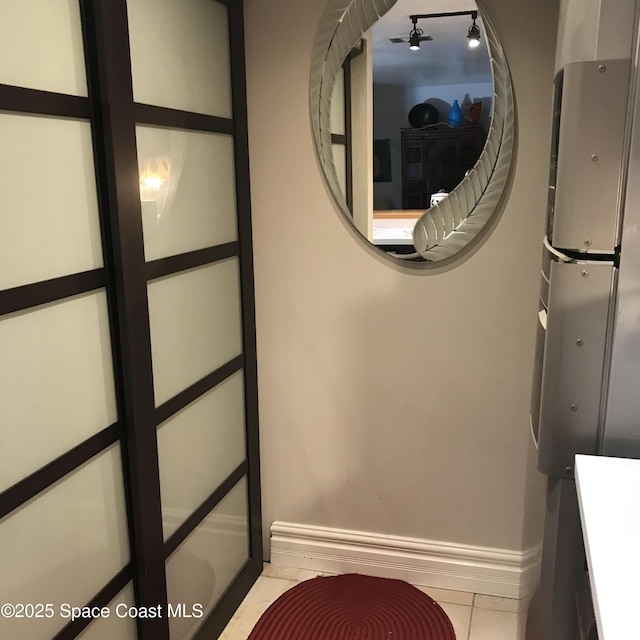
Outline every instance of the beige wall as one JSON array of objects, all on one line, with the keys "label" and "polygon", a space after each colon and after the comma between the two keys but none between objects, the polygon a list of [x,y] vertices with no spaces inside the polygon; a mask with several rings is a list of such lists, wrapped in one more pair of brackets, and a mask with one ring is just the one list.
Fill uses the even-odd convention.
[{"label": "beige wall", "polygon": [[392,267],[366,246],[340,217],[323,183],[312,144],[308,102],[308,81],[311,45],[325,2],[308,0],[245,0],[249,118],[255,259],[264,521],[266,537],[273,519],[517,550],[528,548],[538,541],[544,479],[537,474],[529,435],[528,416],[547,181],[552,81],[558,0],[531,3],[531,12],[508,0],[485,0],[484,4],[502,39],[512,71],[518,118],[518,146],[512,190],[492,234],[454,268],[415,274]]}]

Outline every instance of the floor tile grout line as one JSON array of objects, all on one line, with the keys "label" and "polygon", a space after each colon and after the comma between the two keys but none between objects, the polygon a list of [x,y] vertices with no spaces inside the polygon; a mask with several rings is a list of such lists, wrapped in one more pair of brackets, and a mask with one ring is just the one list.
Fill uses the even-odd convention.
[{"label": "floor tile grout line", "polygon": [[304,581],[305,580],[301,580],[294,578],[287,578],[279,576],[261,575],[260,578],[279,580],[283,580],[289,582],[293,582],[297,584]]},{"label": "floor tile grout line", "polygon": [[[475,605],[472,605],[471,610],[471,612],[469,622],[469,627],[468,634],[466,640],[471,640],[471,636],[473,620],[475,608]],[[473,602],[475,602],[475,595],[477,594],[474,594]]]}]

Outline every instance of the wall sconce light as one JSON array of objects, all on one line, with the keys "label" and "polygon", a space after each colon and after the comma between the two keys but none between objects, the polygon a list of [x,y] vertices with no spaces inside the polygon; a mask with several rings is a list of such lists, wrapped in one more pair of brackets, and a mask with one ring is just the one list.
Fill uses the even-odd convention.
[{"label": "wall sconce light", "polygon": [[413,27],[409,35],[409,45],[411,50],[418,50],[420,46],[421,36],[424,32],[416,26],[419,19],[434,18],[468,15],[472,16],[473,24],[469,28],[467,36],[469,47],[474,48],[480,44],[480,30],[476,23],[478,11],[460,11],[458,12],[451,12],[428,14],[421,14],[411,15],[410,18],[413,24]]}]

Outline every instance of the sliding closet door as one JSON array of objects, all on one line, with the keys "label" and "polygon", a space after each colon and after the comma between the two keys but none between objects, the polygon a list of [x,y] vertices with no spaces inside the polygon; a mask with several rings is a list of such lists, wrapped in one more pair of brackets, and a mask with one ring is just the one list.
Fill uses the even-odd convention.
[{"label": "sliding closet door", "polygon": [[[113,598],[133,604],[132,573],[126,486],[123,470],[123,425],[110,320],[110,291],[95,158],[91,103],[88,96],[80,7],[60,0],[9,0],[0,4],[0,171],[0,409],[0,581],[0,637],[14,640],[76,637],[82,627],[69,628],[61,609],[65,604],[109,603]],[[109,627],[122,640],[136,637],[135,621],[123,619]]]},{"label": "sliding closet door", "polygon": [[[248,180],[246,129],[242,69],[231,66],[242,59],[242,30],[239,22],[240,2],[226,4],[211,0],[127,0],[127,5],[138,174],[140,178],[141,208],[160,481],[162,521],[168,602],[202,609],[206,617],[251,558],[249,481],[256,479],[247,461],[247,420],[256,421],[246,411],[255,412],[255,360],[250,254],[246,195]],[[171,639],[186,638],[201,620],[182,617],[169,618]],[[260,492],[256,482],[251,495]]]},{"label": "sliding closet door", "polygon": [[[207,0],[5,0],[0,5],[0,165],[4,178],[0,196],[0,561],[0,602],[52,605],[38,615],[0,617],[0,638],[36,640],[54,638],[170,640],[216,636],[262,569],[257,421],[257,393],[241,1]],[[110,615],[69,620],[64,605],[106,607]],[[160,617],[135,615],[140,611],[160,611]]]}]

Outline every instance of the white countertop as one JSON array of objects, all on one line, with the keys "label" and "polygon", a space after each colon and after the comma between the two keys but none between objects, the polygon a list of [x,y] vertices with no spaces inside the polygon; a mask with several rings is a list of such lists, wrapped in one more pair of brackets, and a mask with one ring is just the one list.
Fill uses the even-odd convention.
[{"label": "white countertop", "polygon": [[417,220],[414,218],[406,218],[396,217],[387,219],[383,218],[374,218],[373,223],[373,240],[374,244],[400,244],[413,245],[413,229]]},{"label": "white countertop", "polygon": [[640,637],[640,460],[580,455],[576,455],[575,474],[586,553],[597,625],[600,640],[627,640]]}]

